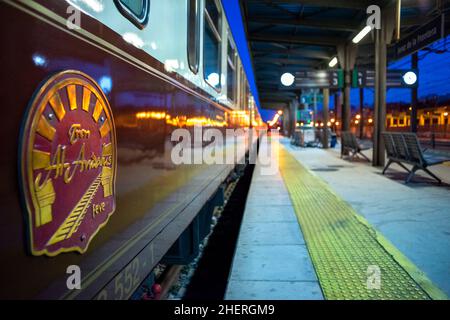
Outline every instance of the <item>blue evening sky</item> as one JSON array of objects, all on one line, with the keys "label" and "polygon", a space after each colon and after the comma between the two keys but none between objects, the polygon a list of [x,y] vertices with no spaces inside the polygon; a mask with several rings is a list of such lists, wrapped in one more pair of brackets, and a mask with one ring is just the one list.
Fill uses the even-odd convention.
[{"label": "blue evening sky", "polygon": [[[419,54],[419,87],[418,91],[419,99],[431,95],[444,95],[450,93],[450,52],[439,54],[422,51]],[[251,90],[259,107],[260,106],[258,94],[249,53],[242,19],[238,0],[223,0],[222,3],[242,61],[249,81]],[[387,92],[387,102],[410,102],[411,96],[410,89],[389,89]],[[406,69],[410,67],[411,63],[410,56],[403,59],[390,63],[389,68],[394,69]],[[445,38],[435,43],[432,47],[436,49],[450,49],[450,35]],[[373,106],[374,96],[373,89],[364,89],[364,100],[366,105]],[[355,106],[359,105],[359,89],[351,89],[351,104]],[[265,121],[272,119],[275,111],[268,110],[259,109]],[[330,99],[330,107],[333,108],[334,99]]]}]

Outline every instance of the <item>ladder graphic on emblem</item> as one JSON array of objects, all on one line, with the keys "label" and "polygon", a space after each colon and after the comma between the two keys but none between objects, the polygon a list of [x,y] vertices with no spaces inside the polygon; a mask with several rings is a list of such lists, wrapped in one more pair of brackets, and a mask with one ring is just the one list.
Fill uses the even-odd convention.
[{"label": "ladder graphic on emblem", "polygon": [[81,224],[92,201],[100,185],[101,181],[101,174],[99,174],[83,196],[79,201],[73,210],[54,234],[46,245],[52,245],[59,242],[70,238],[73,234],[77,232],[78,228]]}]

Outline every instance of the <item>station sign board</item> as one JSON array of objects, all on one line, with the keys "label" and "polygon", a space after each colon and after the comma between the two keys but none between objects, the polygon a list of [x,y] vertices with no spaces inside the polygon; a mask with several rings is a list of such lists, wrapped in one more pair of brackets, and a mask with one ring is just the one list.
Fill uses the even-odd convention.
[{"label": "station sign board", "polygon": [[344,77],[343,70],[339,69],[335,70],[318,70],[302,71],[298,71],[294,73],[295,78],[294,83],[289,87],[290,89],[295,88],[301,89],[308,88],[314,88],[321,89],[325,88],[336,89],[343,88],[344,84]]},{"label": "station sign board", "polygon": [[444,37],[445,31],[445,19],[443,14],[426,24],[421,27],[413,33],[402,39],[395,45],[395,59],[400,59],[413,53],[423,48]]},{"label": "station sign board", "polygon": [[323,95],[321,94],[316,94],[316,96],[315,98],[313,94],[302,94],[300,101],[301,103],[309,105],[313,105],[315,103],[319,103],[319,104],[323,103]]},{"label": "station sign board", "polygon": [[[402,70],[396,69],[387,70],[386,81],[386,86],[389,88],[413,88],[417,87],[418,83],[418,74],[417,70],[406,69]],[[375,70],[362,70],[354,69],[352,75],[352,87],[356,88],[375,87]]]},{"label": "station sign board", "polygon": [[312,112],[308,109],[304,110],[298,110],[297,113],[297,118],[298,122],[300,122],[307,123],[307,124],[311,123],[312,119]]}]

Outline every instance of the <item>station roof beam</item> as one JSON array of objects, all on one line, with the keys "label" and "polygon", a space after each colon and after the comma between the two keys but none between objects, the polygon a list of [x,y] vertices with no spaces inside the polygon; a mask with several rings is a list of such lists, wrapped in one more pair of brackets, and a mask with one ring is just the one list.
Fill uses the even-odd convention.
[{"label": "station roof beam", "polygon": [[[256,76],[256,83],[259,92],[261,104],[265,108],[265,101],[271,101],[266,106],[274,106],[273,99],[278,99],[282,101],[298,97],[300,90],[293,88],[280,88],[280,77],[283,72],[292,72],[319,69],[328,69],[329,63],[334,57],[338,56],[338,47],[349,43],[356,34],[365,26],[368,6],[375,4],[382,8],[394,4],[394,0],[240,0],[241,10],[243,14],[245,30]],[[450,21],[448,6],[446,10],[439,10],[450,2],[446,0],[402,0],[401,25],[401,34],[406,35],[413,32],[426,23],[432,20],[441,13],[446,14],[446,21]],[[367,35],[358,45],[358,51],[356,59],[356,68],[374,69],[374,50],[373,37]],[[393,51],[388,48],[387,57],[390,61],[394,56]],[[270,94],[275,90],[280,91],[277,95]],[[335,67],[342,68],[341,60]]]}]

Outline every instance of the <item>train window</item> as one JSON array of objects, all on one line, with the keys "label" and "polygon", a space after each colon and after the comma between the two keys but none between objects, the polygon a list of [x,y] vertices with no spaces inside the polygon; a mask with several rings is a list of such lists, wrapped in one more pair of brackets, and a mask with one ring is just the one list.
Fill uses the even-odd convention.
[{"label": "train window", "polygon": [[205,80],[214,88],[219,91],[221,86],[221,29],[220,27],[221,23],[220,12],[215,0],[206,0],[204,14],[205,12],[205,26],[203,44],[203,63]]},{"label": "train window", "polygon": [[190,69],[194,73],[198,73],[199,63],[199,59],[200,29],[200,7],[199,0],[188,0],[188,23],[187,34],[188,60]]},{"label": "train window", "polygon": [[210,19],[210,22],[214,27],[217,31],[220,31],[220,25],[221,21],[220,16],[220,12],[216,2],[216,0],[205,0],[205,9]]},{"label": "train window", "polygon": [[114,0],[114,1],[120,12],[139,28],[142,29],[147,25],[149,16],[150,4],[150,0]]},{"label": "train window", "polygon": [[245,83],[244,70],[242,66],[241,70],[240,79],[241,79],[240,90],[240,108],[243,109],[244,109],[244,105]]},{"label": "train window", "polygon": [[249,97],[250,89],[248,83],[246,83],[245,86],[245,94],[244,96],[245,110],[249,110]]},{"label": "train window", "polygon": [[227,64],[227,93],[228,97],[231,101],[235,101],[236,79],[236,50],[233,44],[232,43],[230,38],[228,39]]}]

